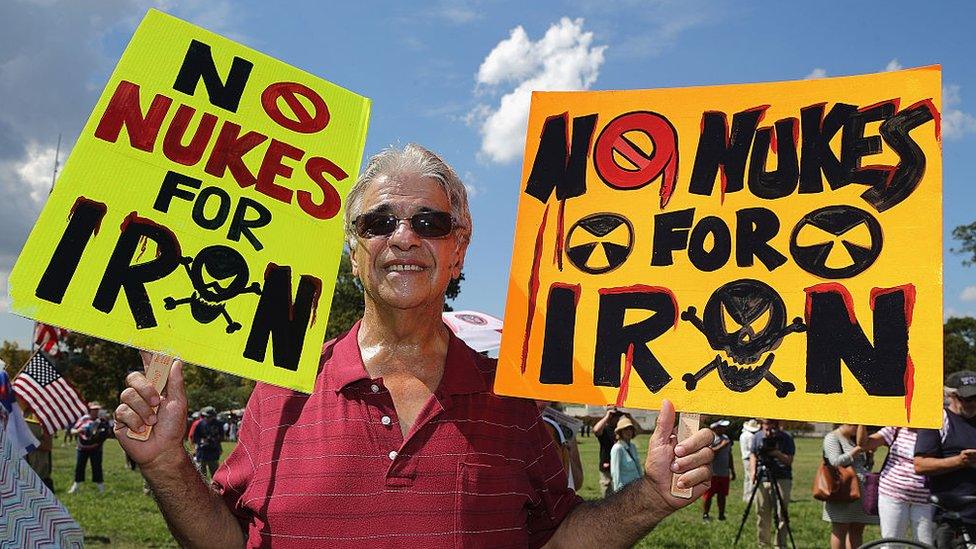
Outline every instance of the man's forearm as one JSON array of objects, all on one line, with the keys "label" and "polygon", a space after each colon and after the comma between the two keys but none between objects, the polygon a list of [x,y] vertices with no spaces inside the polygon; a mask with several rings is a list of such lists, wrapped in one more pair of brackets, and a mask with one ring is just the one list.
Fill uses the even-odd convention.
[{"label": "man's forearm", "polygon": [[567,547],[630,547],[646,535],[662,520],[676,510],[658,497],[645,477],[602,500],[582,503],[565,519],[557,531],[546,545],[547,549]]},{"label": "man's forearm", "polygon": [[967,466],[960,455],[943,458],[916,456],[914,459],[914,466],[916,474],[925,475],[938,475],[953,472],[961,469]]},{"label": "man's forearm", "polygon": [[185,452],[180,448],[170,459],[164,459],[162,463],[144,466],[141,471],[152,489],[153,494],[173,536],[182,547],[243,547],[244,538],[239,524],[219,495],[207,486]]}]

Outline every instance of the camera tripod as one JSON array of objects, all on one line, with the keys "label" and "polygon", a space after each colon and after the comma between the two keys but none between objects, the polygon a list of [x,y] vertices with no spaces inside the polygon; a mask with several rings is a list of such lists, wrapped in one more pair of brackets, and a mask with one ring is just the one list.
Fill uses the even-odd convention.
[{"label": "camera tripod", "polygon": [[783,512],[782,523],[787,532],[792,549],[796,548],[789,522],[789,516],[787,507],[783,501],[778,481],[775,474],[765,461],[769,458],[760,455],[759,462],[750,497],[743,514],[733,545],[737,545],[740,538],[758,489],[764,480],[768,480],[771,486],[771,490],[773,510],[773,531],[771,535],[777,535],[777,530],[780,523],[779,512]]}]

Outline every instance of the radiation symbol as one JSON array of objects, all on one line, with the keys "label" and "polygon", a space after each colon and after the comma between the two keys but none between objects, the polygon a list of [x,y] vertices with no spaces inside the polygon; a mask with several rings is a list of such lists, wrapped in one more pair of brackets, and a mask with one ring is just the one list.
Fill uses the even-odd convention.
[{"label": "radiation symbol", "polygon": [[585,217],[572,226],[566,238],[566,253],[571,263],[581,271],[591,274],[601,274],[617,268],[626,260],[633,246],[633,230],[629,221],[622,216],[606,213],[599,213]]},{"label": "radiation symbol", "polygon": [[839,205],[822,208],[809,213],[798,222],[791,235],[790,248],[791,254],[798,265],[807,272],[823,278],[834,279],[850,278],[862,272],[872,265],[881,252],[883,239],[880,223],[868,212],[849,205]]}]

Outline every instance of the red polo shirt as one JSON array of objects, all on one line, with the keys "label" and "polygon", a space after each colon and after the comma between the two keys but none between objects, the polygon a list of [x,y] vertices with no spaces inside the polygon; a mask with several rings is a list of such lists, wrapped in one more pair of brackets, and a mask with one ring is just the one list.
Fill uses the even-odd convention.
[{"label": "red polo shirt", "polygon": [[358,323],[348,333],[323,347],[322,367],[311,396],[264,384],[256,385],[241,422],[238,445],[214,476],[214,485],[247,530],[248,546],[343,547],[409,546],[416,547],[522,547],[543,545],[568,513],[582,500],[567,486],[566,475],[554,443],[532,401],[496,396],[491,391],[496,361],[480,356],[451,333],[444,374],[437,390],[422,409],[406,440],[402,435],[392,399],[381,378],[371,379],[365,370],[357,341]]}]

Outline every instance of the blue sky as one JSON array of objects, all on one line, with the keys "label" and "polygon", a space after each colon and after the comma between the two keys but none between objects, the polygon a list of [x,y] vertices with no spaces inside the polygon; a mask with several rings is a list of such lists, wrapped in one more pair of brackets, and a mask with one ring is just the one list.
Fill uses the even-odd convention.
[{"label": "blue sky", "polygon": [[925,9],[917,2],[845,2],[767,3],[674,1],[526,2],[492,1],[388,2],[232,2],[216,0],[192,2],[5,0],[0,5],[0,336],[27,345],[32,323],[7,312],[6,277],[46,196],[58,133],[63,133],[62,153],[72,145],[129,37],[148,7],[156,7],[227,36],[373,99],[373,111],[366,150],[368,155],[391,143],[416,141],[442,154],[469,185],[475,230],[465,269],[466,279],[455,305],[503,316],[524,138],[525,94],[532,89],[630,89],[785,80],[856,74],[939,63],[943,65],[945,315],[976,315],[976,268],[963,268],[960,256],[950,253],[952,227],[976,220],[976,189],[969,164],[976,144],[976,75],[971,59],[976,46],[972,25],[976,4],[946,1]]}]

